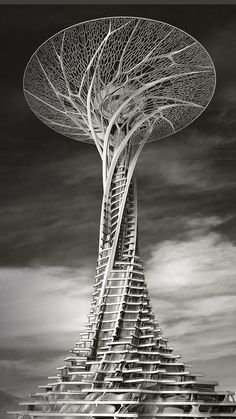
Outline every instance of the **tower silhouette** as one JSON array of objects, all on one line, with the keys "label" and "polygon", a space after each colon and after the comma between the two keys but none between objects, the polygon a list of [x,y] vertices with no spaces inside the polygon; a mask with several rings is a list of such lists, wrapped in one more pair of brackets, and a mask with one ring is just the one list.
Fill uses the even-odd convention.
[{"label": "tower silhouette", "polygon": [[49,39],[34,53],[27,66],[24,78],[24,92],[29,105],[35,114],[48,126],[62,134],[76,140],[95,144],[102,160],[103,199],[101,213],[97,268],[88,320],[78,342],[55,377],[39,391],[32,394],[30,400],[22,403],[22,411],[12,413],[19,418],[62,417],[66,419],[73,417],[118,419],[123,418],[236,418],[236,408],[232,392],[214,390],[217,382],[203,381],[197,373],[192,373],[165,339],[153,313],[139,253],[137,227],[137,194],[134,170],[139,155],[146,141],[154,141],[171,135],[188,125],[200,115],[209,103],[215,89],[215,71],[212,61],[205,49],[190,35],[168,24],[148,19],[128,17],[112,17],[84,22],[63,30]]}]

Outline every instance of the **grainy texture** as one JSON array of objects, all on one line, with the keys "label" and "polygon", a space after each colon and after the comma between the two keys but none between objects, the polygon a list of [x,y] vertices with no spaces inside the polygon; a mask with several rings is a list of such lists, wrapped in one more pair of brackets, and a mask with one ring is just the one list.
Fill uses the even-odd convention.
[{"label": "grainy texture", "polygon": [[22,404],[28,406],[28,410],[19,414],[19,418],[37,417],[132,418],[188,417],[197,418],[236,417],[233,395],[229,392],[215,392],[216,382],[202,381],[197,373],[191,373],[163,336],[153,314],[138,248],[137,225],[137,201],[135,180],[133,174],[138,157],[146,141],[162,138],[172,134],[188,125],[204,110],[212,96],[215,84],[215,71],[210,57],[200,44],[184,32],[167,24],[147,19],[133,18],[106,18],[79,24],[63,31],[51,38],[37,50],[28,64],[25,75],[25,93],[30,106],[39,118],[49,126],[61,133],[77,140],[95,143],[102,160],[103,176],[103,198],[101,216],[99,249],[93,296],[87,324],[70,356],[65,359],[65,365],[51,383],[45,386],[46,391],[33,394],[32,400]]}]

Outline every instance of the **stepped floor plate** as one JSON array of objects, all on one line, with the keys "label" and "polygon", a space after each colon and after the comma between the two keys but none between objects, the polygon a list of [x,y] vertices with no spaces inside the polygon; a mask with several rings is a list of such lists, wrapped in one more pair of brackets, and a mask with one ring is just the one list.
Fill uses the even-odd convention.
[{"label": "stepped floor plate", "polygon": [[58,33],[47,41],[35,52],[27,66],[24,79],[24,88],[27,101],[36,115],[50,127],[71,138],[95,144],[101,157],[103,178],[103,197],[101,214],[98,259],[91,304],[87,322],[78,342],[54,377],[50,377],[50,382],[31,395],[31,399],[21,404],[21,410],[13,413],[18,419],[35,418],[117,418],[236,418],[236,408],[233,393],[215,390],[216,382],[201,380],[201,374],[192,372],[181,360],[163,335],[152,310],[138,245],[137,206],[137,191],[134,170],[139,155],[146,141],[156,140],[172,134],[186,126],[199,116],[211,99],[215,85],[215,73],[213,63],[204,48],[188,34],[168,24],[148,19],[125,17],[112,17],[81,23]]}]

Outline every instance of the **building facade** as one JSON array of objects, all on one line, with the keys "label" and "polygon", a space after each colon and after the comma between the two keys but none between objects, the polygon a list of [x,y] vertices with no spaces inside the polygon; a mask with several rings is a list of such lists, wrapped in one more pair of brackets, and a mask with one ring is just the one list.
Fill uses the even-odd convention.
[{"label": "building facade", "polygon": [[87,322],[78,342],[55,377],[50,377],[50,382],[31,395],[31,400],[21,403],[21,411],[13,413],[18,419],[62,417],[66,419],[73,417],[118,419],[123,418],[236,418],[236,407],[232,391],[215,391],[217,383],[203,380],[201,374],[191,372],[163,335],[152,309],[139,251],[137,213],[137,191],[134,171],[136,163],[146,141],[157,140],[169,136],[188,125],[202,113],[212,97],[215,86],[215,70],[210,57],[201,45],[188,34],[165,23],[140,18],[112,17],[81,23],[57,34],[41,46],[31,58],[25,72],[24,85],[26,98],[34,113],[51,128],[73,139],[95,144],[101,157],[102,164],[103,196],[100,225],[98,258],[91,304]]}]

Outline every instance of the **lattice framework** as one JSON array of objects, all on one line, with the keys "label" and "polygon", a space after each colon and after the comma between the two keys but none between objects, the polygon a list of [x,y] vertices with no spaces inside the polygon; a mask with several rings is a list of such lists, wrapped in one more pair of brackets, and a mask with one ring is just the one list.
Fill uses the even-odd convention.
[{"label": "lattice framework", "polygon": [[46,391],[33,393],[31,401],[23,403],[29,410],[15,413],[18,418],[48,417],[119,418],[199,418],[236,417],[232,392],[215,392],[215,382],[203,382],[183,364],[163,336],[153,314],[138,248],[137,229],[137,201],[136,182],[133,174],[137,160],[145,142],[160,139],[170,135],[185,127],[201,114],[211,99],[215,85],[215,70],[209,55],[201,45],[188,34],[168,24],[148,19],[125,17],[114,17],[90,21],[67,28],[46,41],[33,55],[26,69],[24,80],[24,88],[27,101],[34,112],[43,122],[56,131],[73,139],[95,144],[102,160],[103,196],[101,214],[97,270],[88,322],[70,356],[65,359],[65,365],[51,383],[44,386]]}]

